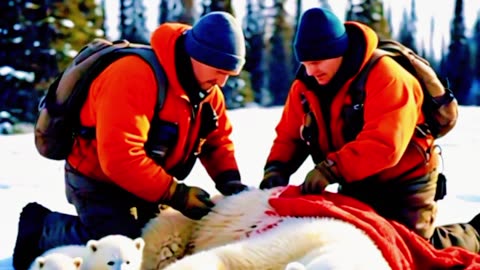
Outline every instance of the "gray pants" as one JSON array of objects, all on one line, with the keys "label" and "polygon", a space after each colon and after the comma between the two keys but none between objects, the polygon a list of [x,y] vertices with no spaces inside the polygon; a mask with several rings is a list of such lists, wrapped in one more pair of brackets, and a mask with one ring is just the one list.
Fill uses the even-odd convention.
[{"label": "gray pants", "polygon": [[77,216],[56,212],[52,212],[46,217],[39,246],[41,250],[46,250],[60,245],[75,244],[84,244],[91,239],[97,239],[110,234],[119,234],[134,238],[141,236],[141,230],[146,223],[158,213],[159,209],[157,204],[145,201],[110,183],[101,182],[96,180],[85,177],[77,172],[67,163],[65,167],[65,185],[67,201],[76,207]]}]

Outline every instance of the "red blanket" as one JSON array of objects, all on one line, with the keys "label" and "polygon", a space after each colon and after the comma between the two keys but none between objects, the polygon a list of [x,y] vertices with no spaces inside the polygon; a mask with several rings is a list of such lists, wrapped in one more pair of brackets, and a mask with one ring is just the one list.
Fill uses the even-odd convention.
[{"label": "red blanket", "polygon": [[397,222],[387,220],[376,214],[372,208],[359,201],[337,193],[325,192],[320,195],[303,195],[297,186],[289,186],[280,194],[269,199],[270,205],[282,216],[320,216],[336,218],[348,222],[365,231],[376,244],[382,252],[392,269],[417,269],[421,270],[432,269],[480,269],[480,255],[455,247],[440,250],[436,249],[427,241]]}]

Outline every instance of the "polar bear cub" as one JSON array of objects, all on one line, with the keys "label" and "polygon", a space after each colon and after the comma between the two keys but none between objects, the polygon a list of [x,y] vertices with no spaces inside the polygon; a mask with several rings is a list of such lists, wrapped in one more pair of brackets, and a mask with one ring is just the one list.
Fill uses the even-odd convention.
[{"label": "polar bear cub", "polygon": [[30,268],[30,270],[79,270],[81,265],[83,261],[82,258],[78,257],[73,258],[67,255],[59,253],[54,253],[41,256],[36,258],[36,259]]},{"label": "polar bear cub", "polygon": [[85,246],[81,245],[68,245],[58,247],[48,250],[39,257],[44,257],[51,254],[61,254],[69,256],[72,258],[78,257],[82,258],[83,261],[80,266],[80,270],[137,270],[141,269],[143,252],[145,241],[141,238],[132,239],[122,235],[109,235],[97,240],[89,240]]}]

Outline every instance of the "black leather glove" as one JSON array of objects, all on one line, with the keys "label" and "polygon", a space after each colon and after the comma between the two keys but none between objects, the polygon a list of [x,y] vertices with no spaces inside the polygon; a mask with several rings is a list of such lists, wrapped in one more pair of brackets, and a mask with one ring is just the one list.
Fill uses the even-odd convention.
[{"label": "black leather glove", "polygon": [[332,168],[334,165],[333,161],[328,160],[324,160],[315,166],[315,168],[308,173],[304,181],[301,186],[302,193],[307,194],[318,194],[322,193],[327,186],[332,183],[342,182],[340,177],[334,172]]},{"label": "black leather glove", "polygon": [[166,203],[166,204],[179,211],[184,215],[189,218],[196,220],[200,219],[204,216],[209,213],[214,204],[210,199],[210,195],[202,189],[197,187],[191,187],[184,184],[180,183],[173,182],[172,185],[176,185],[175,190],[172,195],[170,199]]},{"label": "black leather glove", "polygon": [[217,183],[216,185],[216,189],[225,196],[229,196],[235,194],[236,194],[245,190],[248,190],[248,187],[246,185],[242,184],[240,180],[231,180],[233,181],[228,181],[224,183]]},{"label": "black leather glove", "polygon": [[266,170],[264,177],[260,184],[260,189],[267,189],[280,186],[284,186],[288,185],[289,181],[289,180],[285,175],[278,171],[274,170]]}]

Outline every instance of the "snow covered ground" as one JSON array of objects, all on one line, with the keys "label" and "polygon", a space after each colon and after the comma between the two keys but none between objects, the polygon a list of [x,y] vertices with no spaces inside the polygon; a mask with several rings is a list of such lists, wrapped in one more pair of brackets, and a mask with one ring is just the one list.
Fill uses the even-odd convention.
[{"label": "snow covered ground", "polygon": [[[17,224],[20,211],[25,204],[31,201],[36,201],[54,210],[73,213],[73,207],[67,203],[64,195],[63,172],[63,162],[47,160],[37,153],[34,144],[34,138],[32,133],[18,135],[0,136],[0,266],[0,270],[12,270],[11,257],[17,232]],[[477,121],[480,117],[480,107],[460,107],[460,117],[456,128],[445,137],[438,141],[443,150],[444,161],[445,165],[444,170],[448,178],[448,195],[440,204],[438,223],[443,224],[454,222],[469,221],[480,209],[480,200],[479,171],[480,165],[476,154],[480,153],[480,125]],[[244,182],[253,186],[258,186],[263,173],[263,166],[274,136],[274,128],[281,114],[281,108],[247,108],[228,112],[234,125],[234,132],[232,138],[236,144],[238,160]],[[212,182],[201,165],[197,162],[191,175],[186,179],[187,183],[192,183],[203,186],[212,194],[216,193]],[[312,166],[310,160],[307,161],[292,178],[292,184],[298,184],[302,182],[305,174]]]}]

